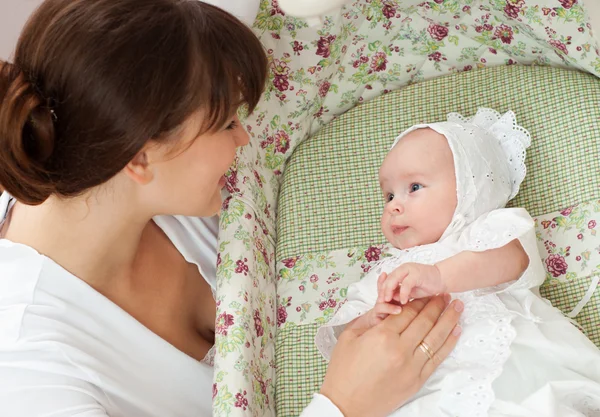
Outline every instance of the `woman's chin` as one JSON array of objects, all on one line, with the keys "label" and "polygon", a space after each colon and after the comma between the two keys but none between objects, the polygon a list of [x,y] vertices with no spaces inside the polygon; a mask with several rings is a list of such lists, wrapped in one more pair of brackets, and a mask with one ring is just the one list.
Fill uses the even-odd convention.
[{"label": "woman's chin", "polygon": [[205,201],[202,206],[196,206],[195,208],[188,210],[184,213],[179,213],[180,215],[192,217],[211,217],[219,214],[222,206],[222,200],[220,194],[216,194],[210,201]]},{"label": "woman's chin", "polygon": [[223,202],[225,198],[226,190],[219,188],[214,193],[210,200],[211,201],[205,201],[202,207],[195,210],[193,216],[198,217],[211,217],[219,214],[223,206]]}]

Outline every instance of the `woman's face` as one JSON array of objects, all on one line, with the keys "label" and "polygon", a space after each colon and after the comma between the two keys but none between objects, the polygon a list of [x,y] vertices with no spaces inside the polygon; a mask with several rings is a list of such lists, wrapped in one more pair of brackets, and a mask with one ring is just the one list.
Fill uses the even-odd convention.
[{"label": "woman's face", "polygon": [[217,131],[198,135],[203,120],[201,113],[194,113],[174,135],[175,145],[150,147],[147,152],[148,158],[148,169],[152,170],[152,180],[147,184],[150,188],[144,191],[146,203],[151,204],[156,208],[156,214],[164,214],[206,217],[218,213],[222,203],[221,190],[225,184],[224,175],[234,161],[237,148],[248,144],[249,136],[240,124],[237,115],[232,116],[225,126],[220,127]]}]

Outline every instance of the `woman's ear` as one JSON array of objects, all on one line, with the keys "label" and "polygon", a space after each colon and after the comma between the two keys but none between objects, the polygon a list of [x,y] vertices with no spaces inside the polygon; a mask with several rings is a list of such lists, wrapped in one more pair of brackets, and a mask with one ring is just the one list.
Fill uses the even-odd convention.
[{"label": "woman's ear", "polygon": [[131,178],[135,182],[141,185],[145,185],[151,182],[154,178],[154,174],[151,169],[150,166],[147,150],[143,149],[128,163],[124,169],[125,174]]}]

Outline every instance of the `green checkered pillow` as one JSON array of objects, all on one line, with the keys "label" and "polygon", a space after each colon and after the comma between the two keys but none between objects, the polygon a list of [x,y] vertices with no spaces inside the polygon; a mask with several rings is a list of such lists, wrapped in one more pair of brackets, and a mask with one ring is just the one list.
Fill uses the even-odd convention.
[{"label": "green checkered pillow", "polygon": [[[510,204],[527,208],[534,217],[556,212],[577,204],[600,200],[599,162],[600,116],[600,84],[596,78],[588,74],[547,67],[508,66],[461,73],[426,81],[385,95],[353,109],[321,130],[318,134],[302,143],[294,152],[286,169],[279,199],[277,260],[368,245],[385,243],[378,224],[383,204],[377,182],[377,170],[394,138],[412,124],[445,120],[448,111],[472,116],[479,107],[490,107],[502,112],[510,109],[514,111],[520,124],[529,130],[533,138],[527,161],[528,173],[520,192]],[[314,323],[296,325],[289,320],[277,335],[277,407],[279,416],[297,415],[320,385],[326,366],[314,346],[313,338],[318,325]],[[571,272],[567,280],[557,280],[551,273],[541,293],[566,313],[573,309],[589,288],[593,274],[582,276]],[[585,308],[576,318],[593,341],[600,346],[600,291],[597,291]],[[283,299],[298,287],[297,283],[287,281],[278,287],[278,295]]]}]

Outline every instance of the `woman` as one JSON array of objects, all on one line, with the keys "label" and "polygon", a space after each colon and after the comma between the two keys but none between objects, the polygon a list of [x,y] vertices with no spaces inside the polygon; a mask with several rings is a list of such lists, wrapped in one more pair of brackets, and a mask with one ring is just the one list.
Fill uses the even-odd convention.
[{"label": "woman", "polygon": [[[239,125],[235,110],[243,103],[252,111],[260,97],[266,78],[266,56],[259,42],[244,24],[218,8],[197,1],[171,0],[46,0],[28,22],[18,42],[14,64],[0,62],[0,183],[6,191],[0,199],[0,416],[210,416],[213,376],[209,353],[214,340],[215,304],[212,293],[215,282],[217,214],[225,175],[237,148],[248,144],[248,136]],[[456,303],[441,317],[448,300],[438,296],[427,303],[417,302],[373,327],[359,320],[343,334],[321,392],[305,415],[332,415],[340,409],[347,415],[376,407],[381,416],[404,403],[456,344],[455,326],[462,306]],[[371,362],[351,363],[367,349],[382,352]],[[424,340],[438,354],[431,360],[417,347]],[[354,393],[373,394],[362,399]]]}]

